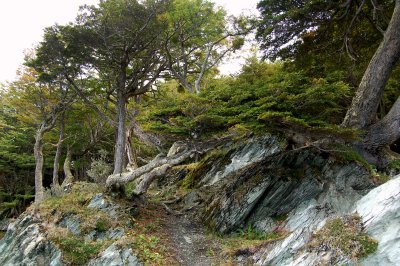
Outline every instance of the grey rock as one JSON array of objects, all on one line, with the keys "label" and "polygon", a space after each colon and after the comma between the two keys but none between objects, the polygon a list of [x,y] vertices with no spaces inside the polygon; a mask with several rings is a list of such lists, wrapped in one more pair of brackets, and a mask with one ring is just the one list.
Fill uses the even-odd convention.
[{"label": "grey rock", "polygon": [[0,231],[7,231],[8,225],[15,221],[15,219],[10,218],[7,218],[0,220]]},{"label": "grey rock", "polygon": [[143,265],[138,259],[132,252],[132,249],[128,248],[120,248],[116,246],[118,245],[112,244],[96,258],[89,261],[88,266],[120,266],[124,265],[135,266],[139,266]]},{"label": "grey rock", "polygon": [[119,239],[120,238],[124,236],[125,232],[123,228],[114,228],[116,229],[111,229],[108,231],[107,232],[107,238],[113,240]]},{"label": "grey rock", "polygon": [[202,179],[201,184],[204,185],[212,185],[218,182],[223,179],[230,174],[235,172],[253,163],[260,161],[268,156],[278,152],[281,150],[278,141],[275,137],[268,135],[261,138],[253,138],[244,143],[237,147],[230,157],[229,163],[225,165],[215,164],[213,166]]},{"label": "grey rock", "polygon": [[106,238],[106,234],[103,232],[99,232],[95,230],[93,230],[86,235],[85,234],[84,240],[88,242],[91,241],[102,241]]},{"label": "grey rock", "polygon": [[87,207],[87,208],[100,209],[105,209],[109,207],[110,205],[110,203],[105,199],[103,194],[96,194],[91,200]]},{"label": "grey rock", "polygon": [[[219,192],[209,200],[205,217],[209,223],[214,225],[216,230],[222,233],[233,231],[247,223],[260,225],[267,219],[286,215],[295,210],[303,204],[313,200],[318,200],[316,208],[323,209],[325,205],[334,213],[343,213],[350,210],[358,199],[374,186],[369,177],[368,171],[356,163],[352,163],[345,166],[335,163],[319,151],[311,148],[296,151],[282,152],[271,155],[262,160],[246,166],[235,172],[225,177],[215,190]],[[270,225],[263,229],[269,230]]]},{"label": "grey rock", "polygon": [[362,261],[362,265],[384,265],[400,265],[400,174],[393,179],[378,187],[372,190],[359,201],[356,206],[356,211],[362,218],[363,224],[367,233],[379,242],[378,248],[377,252],[369,256],[364,260]]},{"label": "grey rock", "polygon": [[72,234],[76,235],[80,235],[81,233],[80,226],[80,222],[79,218],[75,217],[73,214],[69,214],[69,215],[64,216],[61,220],[58,225],[61,227],[67,228]]},{"label": "grey rock", "polygon": [[113,218],[116,219],[118,218],[118,210],[120,209],[119,205],[113,203],[105,198],[104,194],[99,193],[94,196],[89,203],[87,207],[88,208],[97,209],[102,211],[106,213]]},{"label": "grey rock", "polygon": [[0,242],[0,265],[7,266],[13,266],[18,265],[31,266],[42,265],[59,266],[63,265],[61,261],[61,254],[60,250],[47,240],[40,230],[41,221],[36,219],[30,215],[23,215],[7,228],[8,230],[5,236]]}]

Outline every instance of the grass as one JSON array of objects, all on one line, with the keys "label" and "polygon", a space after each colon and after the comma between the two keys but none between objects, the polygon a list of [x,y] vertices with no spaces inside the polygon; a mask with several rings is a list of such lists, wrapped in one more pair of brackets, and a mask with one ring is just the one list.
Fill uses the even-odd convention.
[{"label": "grass", "polygon": [[398,160],[393,160],[389,163],[388,168],[391,169],[395,170],[396,171],[400,171],[400,160],[396,159]]},{"label": "grass", "polygon": [[233,258],[239,255],[244,254],[252,254],[261,246],[265,246],[275,241],[280,240],[287,236],[288,231],[283,228],[279,227],[275,228],[272,232],[262,232],[255,229],[249,224],[245,230],[240,230],[230,235],[225,236],[217,235],[210,235],[211,238],[219,243],[221,248],[221,254],[225,259],[225,263],[222,265],[231,265]]},{"label": "grass", "polygon": [[328,250],[334,251],[334,260],[338,261],[344,255],[351,259],[356,260],[364,257],[376,251],[378,246],[378,242],[367,235],[362,231],[362,227],[360,217],[356,215],[352,215],[350,216],[345,216],[341,218],[336,218],[328,221],[323,228],[314,234],[308,246],[311,251],[317,251],[323,247]]},{"label": "grass", "polygon": [[98,254],[104,246],[106,246],[104,242],[86,242],[80,237],[75,236],[71,234],[66,235],[68,236],[60,236],[57,238],[52,238],[53,242],[63,251],[63,260],[67,261],[70,265],[83,265]]},{"label": "grass", "polygon": [[[123,227],[126,235],[115,242],[118,246],[131,248],[141,261],[146,265],[165,265],[170,264],[174,260],[169,257],[169,253],[167,248],[166,237],[162,227],[163,222],[160,209],[156,205],[151,203],[139,209],[139,216],[134,218],[125,213],[123,209],[128,209],[130,202],[121,200],[118,203],[121,207],[118,218],[112,218],[106,213],[100,210],[87,208],[87,206],[94,195],[104,192],[99,185],[90,183],[76,183],[72,188],[72,192],[47,199],[39,204],[34,204],[30,207],[33,212],[39,212],[44,221],[48,221],[46,230],[48,234],[49,239],[59,247],[63,255],[63,262],[67,265],[84,265],[91,259],[111,245],[113,241],[109,240],[97,241],[85,241],[84,236],[93,230],[100,232],[106,232],[111,228]],[[68,229],[57,226],[58,222],[64,217],[71,214],[78,218],[80,222],[81,235],[77,236],[70,233]]]}]

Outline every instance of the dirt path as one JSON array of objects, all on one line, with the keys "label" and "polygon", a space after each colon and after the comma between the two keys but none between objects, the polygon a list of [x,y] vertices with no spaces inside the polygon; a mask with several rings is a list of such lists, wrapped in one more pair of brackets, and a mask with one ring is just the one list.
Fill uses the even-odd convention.
[{"label": "dirt path", "polygon": [[180,265],[185,266],[199,266],[220,265],[218,256],[220,249],[219,244],[207,237],[207,234],[204,228],[198,223],[190,221],[182,215],[168,214],[168,225],[166,229]]}]

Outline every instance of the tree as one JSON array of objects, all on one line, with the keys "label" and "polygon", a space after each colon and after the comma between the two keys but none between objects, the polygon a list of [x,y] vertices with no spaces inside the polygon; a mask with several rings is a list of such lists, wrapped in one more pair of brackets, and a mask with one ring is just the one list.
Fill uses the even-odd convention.
[{"label": "tree", "polygon": [[37,130],[36,130],[34,147],[35,169],[35,201],[38,202],[42,200],[44,196],[43,177],[43,168],[44,162],[43,149],[44,145],[43,140],[45,133],[51,130],[55,125],[59,117],[71,102],[70,96],[68,93],[68,88],[61,85],[56,87],[48,84],[40,83],[36,82],[37,78],[37,73],[31,69],[27,68],[22,70],[19,79],[10,85],[10,90],[13,94],[14,98],[9,100],[13,102],[14,106],[19,106],[18,110],[20,118],[36,125]]},{"label": "tree", "polygon": [[[31,64],[35,66],[44,78],[62,76],[76,91],[83,100],[101,115],[101,117],[117,128],[114,158],[114,174],[121,173],[125,167],[126,117],[126,106],[130,98],[140,95],[152,90],[155,83],[165,68],[165,61],[160,51],[162,47],[161,38],[165,23],[159,19],[159,15],[164,12],[164,1],[109,0],[103,1],[97,6],[87,6],[83,7],[76,23],[65,26],[55,26],[47,29],[44,40],[37,50],[35,60]],[[97,83],[97,92],[115,105],[115,119],[111,119],[86,97],[89,89],[86,85]]]},{"label": "tree", "polygon": [[[400,138],[400,106],[399,97],[395,102],[388,113],[381,120],[377,121],[377,113],[384,89],[389,77],[397,63],[400,56],[400,33],[398,29],[400,25],[400,1],[396,0],[394,10],[392,1],[383,1],[379,3],[375,1],[359,1],[349,0],[344,3],[320,0],[310,1],[283,1],[266,0],[260,2],[258,6],[262,13],[263,20],[258,31],[258,38],[262,41],[262,46],[266,51],[266,55],[276,58],[283,54],[296,54],[301,46],[304,37],[311,33],[317,34],[320,38],[326,36],[327,25],[341,24],[343,42],[347,52],[352,56],[354,51],[351,44],[350,34],[354,29],[355,25],[361,21],[366,20],[379,32],[383,33],[383,39],[371,60],[358,87],[356,94],[344,120],[342,126],[362,130],[361,141],[353,143],[357,148],[369,161],[379,165],[386,164],[377,155],[381,149]],[[392,12],[391,19],[388,19],[388,9]]]},{"label": "tree", "polygon": [[173,77],[179,81],[179,83],[191,93],[199,93],[201,89],[201,82],[207,72],[218,65],[224,57],[241,48],[244,43],[244,37],[251,29],[248,22],[248,18],[242,17],[237,18],[233,17],[227,17],[225,11],[221,8],[216,8],[213,3],[207,0],[172,0],[168,7],[168,11],[165,16],[169,27],[165,34],[165,51],[168,64],[168,69]]},{"label": "tree", "polygon": [[363,144],[369,148],[366,149],[374,151],[386,145],[390,145],[400,138],[400,95],[385,117],[378,121],[376,121],[379,103],[384,91],[387,82],[400,57],[400,0],[396,0],[396,4],[390,21],[388,27],[385,32],[383,40],[372,58],[368,67],[365,72],[351,105],[342,124],[345,127],[351,127],[368,132],[363,137]]}]

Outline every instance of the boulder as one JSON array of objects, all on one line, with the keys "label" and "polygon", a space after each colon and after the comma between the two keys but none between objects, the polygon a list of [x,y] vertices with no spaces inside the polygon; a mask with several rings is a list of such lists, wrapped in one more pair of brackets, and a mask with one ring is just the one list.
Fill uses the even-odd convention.
[{"label": "boulder", "polygon": [[356,207],[356,211],[362,218],[363,224],[367,233],[379,242],[378,248],[377,252],[371,255],[361,262],[362,265],[380,265],[384,266],[388,265],[400,265],[400,174],[386,183],[372,190],[357,203]]},{"label": "boulder", "polygon": [[119,248],[116,244],[112,244],[105,250],[96,258],[89,261],[88,266],[119,266],[123,265],[136,266],[141,266],[143,265],[138,259],[132,252],[132,249],[128,248]]},{"label": "boulder", "polygon": [[59,266],[63,265],[61,261],[61,251],[56,246],[46,239],[45,235],[42,233],[41,226],[42,221],[35,218],[31,215],[23,215],[13,223],[9,225],[8,230],[4,238],[0,240],[0,265],[7,266],[13,266],[18,265],[31,266],[42,265]]}]

